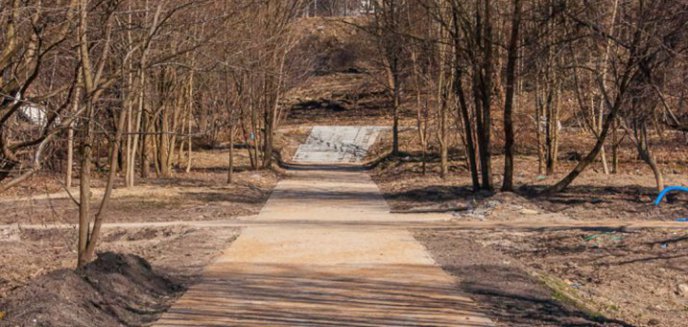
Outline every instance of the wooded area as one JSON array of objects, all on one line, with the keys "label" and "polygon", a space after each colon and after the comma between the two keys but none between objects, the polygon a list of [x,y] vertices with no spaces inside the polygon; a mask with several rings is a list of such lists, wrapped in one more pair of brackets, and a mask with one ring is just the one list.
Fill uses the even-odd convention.
[{"label": "wooded area", "polygon": [[[374,34],[380,45],[383,65],[387,72],[394,113],[399,105],[400,89],[417,93],[418,126],[424,126],[429,118],[435,126],[442,162],[442,174],[446,174],[448,125],[458,124],[462,143],[473,180],[473,189],[494,189],[492,155],[503,152],[505,159],[501,189],[505,191],[513,190],[513,160],[518,129],[529,128],[536,130],[538,144],[532,144],[537,150],[540,174],[552,175],[557,166],[560,133],[575,129],[587,131],[596,142],[567,176],[544,192],[549,193],[561,191],[595,160],[601,160],[606,174],[618,172],[617,146],[627,137],[637,146],[638,156],[653,170],[658,190],[664,189],[662,174],[652,153],[651,135],[664,135],[664,131],[685,131],[685,121],[686,5],[678,1],[620,1],[585,3],[573,1],[379,1],[375,11]],[[503,133],[503,143],[496,149],[493,141],[495,132]],[[425,149],[427,136],[421,135],[421,146]],[[611,164],[604,147],[611,148]],[[515,111],[527,119],[515,120]]]},{"label": "wooded area", "polygon": [[[546,190],[547,194],[562,190],[595,160],[603,162],[605,174],[619,171],[617,147],[626,138],[637,146],[638,155],[653,171],[658,191],[664,188],[662,173],[652,153],[652,136],[671,131],[688,132],[685,86],[688,10],[682,1],[621,1],[584,3],[558,0],[410,1],[384,0],[367,3],[327,1],[115,1],[95,2],[84,0],[41,2],[6,0],[2,2],[2,96],[0,189],[5,190],[22,182],[48,164],[48,169],[64,171],[66,188],[72,185],[74,167],[79,171],[81,219],[84,226],[79,247],[85,262],[92,256],[110,192],[105,193],[93,215],[89,195],[91,170],[109,170],[106,187],[109,191],[120,175],[128,188],[136,184],[136,176],[172,176],[174,156],[187,158],[184,170],[192,169],[194,138],[213,144],[222,139],[245,144],[254,169],[269,167],[272,162],[274,130],[289,109],[280,105],[280,97],[308,74],[311,63],[306,49],[299,48],[300,37],[291,26],[297,18],[310,15],[358,13],[371,18],[360,23],[379,52],[379,67],[390,98],[393,127],[393,154],[401,151],[398,139],[400,107],[415,108],[420,145],[426,151],[430,142],[438,144],[442,175],[446,175],[450,133],[458,132],[475,189],[495,189],[492,155],[502,152],[505,158],[501,190],[513,190],[513,160],[518,129],[535,129],[540,173],[550,175],[557,168],[559,135],[570,129],[584,129],[596,142],[566,177]],[[38,108],[43,119],[27,119],[27,108]],[[503,144],[494,145],[494,133],[503,133]],[[230,150],[228,181],[232,180],[232,154]]]},{"label": "wooded area", "polygon": [[[322,122],[326,125],[388,125],[391,139],[369,158],[371,164],[419,162],[419,176],[446,181],[459,174],[471,180],[451,187],[468,189],[467,208],[484,195],[507,194],[544,198],[567,191],[585,171],[598,170],[606,177],[630,172],[654,177],[651,192],[665,190],[667,174],[680,175],[688,162],[688,2],[681,0],[660,1],[642,0],[579,1],[569,0],[0,0],[0,195],[50,175],[78,209],[77,268],[94,261],[115,189],[133,190],[151,179],[172,185],[197,182],[174,179],[192,173],[203,154],[222,149],[222,185],[237,185],[237,171],[277,171],[288,164],[289,143],[305,142],[308,131],[298,129]],[[519,179],[518,160],[531,157],[534,176]],[[629,192],[644,202],[643,184]],[[253,181],[240,185],[244,193],[256,188]],[[383,190],[387,199],[406,195]],[[265,201],[268,190],[257,199],[231,201]],[[431,213],[438,208],[420,208]]]},{"label": "wooded area", "polygon": [[[251,164],[255,169],[269,167],[272,160],[272,136],[275,125],[283,116],[278,101],[283,90],[299,76],[297,59],[286,64],[288,55],[298,41],[290,31],[289,24],[303,13],[304,3],[297,1],[114,1],[99,2],[79,0],[42,2],[12,0],[2,2],[2,83],[0,87],[2,95],[0,191],[8,189],[27,179],[48,164],[50,169],[64,172],[64,187],[72,186],[74,168],[78,171],[80,217],[79,266],[92,259],[111,190],[118,177],[123,178],[127,188],[135,185],[137,175],[145,178],[153,174],[162,178],[172,176],[174,156],[187,158],[184,170],[189,171],[193,164],[193,145],[196,138],[212,144],[220,138],[241,139],[250,154]],[[108,171],[106,191],[93,211],[91,207],[90,187],[92,170]],[[25,108],[36,107],[45,118],[37,122],[27,118]],[[228,182],[232,179],[232,160],[229,156]]]}]

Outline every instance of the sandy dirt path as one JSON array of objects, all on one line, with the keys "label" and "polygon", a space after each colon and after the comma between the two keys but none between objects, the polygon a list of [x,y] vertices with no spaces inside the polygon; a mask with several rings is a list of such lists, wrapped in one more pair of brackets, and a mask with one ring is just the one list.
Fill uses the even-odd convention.
[{"label": "sandy dirt path", "polygon": [[[325,170],[289,171],[289,177],[280,182],[260,214],[253,219],[259,225],[247,227],[233,244],[217,261],[207,267],[201,281],[190,289],[158,322],[157,326],[219,326],[230,325],[253,326],[378,326],[382,325],[485,326],[493,325],[474,302],[457,291],[454,278],[443,271],[405,227],[404,219],[417,220],[415,215],[392,215],[377,187],[365,172]],[[438,215],[428,217],[428,222],[445,218]],[[399,228],[393,228],[393,222],[399,222]]]}]

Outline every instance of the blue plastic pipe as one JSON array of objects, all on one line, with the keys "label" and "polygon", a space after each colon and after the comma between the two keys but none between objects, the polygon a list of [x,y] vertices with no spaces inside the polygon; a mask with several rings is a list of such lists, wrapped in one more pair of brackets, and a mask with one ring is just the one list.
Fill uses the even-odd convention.
[{"label": "blue plastic pipe", "polygon": [[661,191],[658,196],[654,203],[654,205],[658,206],[661,202],[661,200],[665,197],[667,193],[674,191],[679,191],[688,192],[688,187],[678,186],[668,186]]}]

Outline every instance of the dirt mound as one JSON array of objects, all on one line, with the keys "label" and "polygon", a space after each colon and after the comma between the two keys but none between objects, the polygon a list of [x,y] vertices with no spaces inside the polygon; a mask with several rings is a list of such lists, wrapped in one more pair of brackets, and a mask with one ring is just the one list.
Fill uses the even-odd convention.
[{"label": "dirt mound", "polygon": [[0,310],[7,315],[0,322],[0,326],[139,326],[155,321],[183,291],[183,287],[154,271],[146,260],[134,255],[106,252],[98,255],[98,259],[79,270],[60,269],[32,280],[27,286],[16,290],[7,296],[0,305]]}]

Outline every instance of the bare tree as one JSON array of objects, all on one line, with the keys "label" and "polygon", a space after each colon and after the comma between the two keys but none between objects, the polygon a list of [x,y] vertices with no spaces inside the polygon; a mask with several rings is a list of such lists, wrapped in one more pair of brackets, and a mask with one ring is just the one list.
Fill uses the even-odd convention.
[{"label": "bare tree", "polygon": [[605,43],[611,40],[612,46],[609,59],[613,62],[615,69],[604,74],[600,73],[596,79],[599,90],[603,97],[608,113],[605,119],[594,147],[576,166],[568,175],[545,191],[545,193],[559,192],[571,183],[598,155],[618,115],[628,115],[623,108],[630,106],[636,110],[636,114],[630,116],[640,156],[652,167],[656,177],[658,188],[663,187],[661,175],[651,155],[648,144],[646,119],[652,115],[637,115],[637,107],[648,105],[647,110],[655,109],[657,101],[647,101],[644,91],[653,89],[654,75],[659,67],[672,67],[683,55],[686,34],[681,31],[685,26],[685,19],[688,12],[683,4],[671,3],[647,2],[641,0],[619,4],[620,19],[618,23],[619,35],[611,35],[597,25],[597,21],[589,20],[584,14],[589,13],[592,8],[586,6],[582,12],[568,14],[568,18],[585,27],[591,32],[597,34],[600,41]]},{"label": "bare tree", "polygon": [[515,138],[512,117],[516,79],[516,64],[518,52],[518,42],[520,38],[519,31],[521,20],[521,9],[522,5],[521,0],[513,0],[513,10],[511,24],[511,32],[508,49],[508,55],[506,71],[506,97],[504,105],[504,123],[505,143],[504,147],[505,151],[504,176],[503,180],[502,191],[513,191],[513,179],[514,141]]}]

